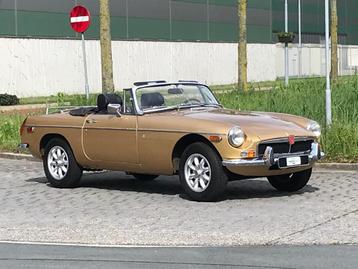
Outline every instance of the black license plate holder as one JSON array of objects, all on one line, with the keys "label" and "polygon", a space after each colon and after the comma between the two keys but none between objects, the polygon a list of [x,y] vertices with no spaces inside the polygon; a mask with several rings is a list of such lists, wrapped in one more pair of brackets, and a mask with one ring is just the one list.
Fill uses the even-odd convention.
[{"label": "black license plate holder", "polygon": [[[305,166],[309,164],[309,159],[308,155],[304,155],[300,156],[292,156],[280,157],[278,160],[278,166],[280,169],[291,168],[302,166]],[[299,162],[298,164],[298,160],[299,158]]]}]

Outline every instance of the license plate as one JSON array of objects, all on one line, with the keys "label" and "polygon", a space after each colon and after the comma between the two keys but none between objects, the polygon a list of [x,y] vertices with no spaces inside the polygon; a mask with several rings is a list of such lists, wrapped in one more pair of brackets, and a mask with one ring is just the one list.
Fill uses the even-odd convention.
[{"label": "license plate", "polygon": [[301,157],[290,157],[286,158],[286,163],[288,167],[301,165]]}]

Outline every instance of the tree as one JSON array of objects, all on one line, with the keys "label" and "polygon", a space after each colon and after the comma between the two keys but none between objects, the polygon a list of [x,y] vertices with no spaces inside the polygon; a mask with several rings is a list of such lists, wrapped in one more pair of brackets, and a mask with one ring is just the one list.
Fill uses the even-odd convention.
[{"label": "tree", "polygon": [[247,18],[247,0],[238,0],[238,6],[239,28],[239,33],[238,56],[238,61],[239,65],[238,74],[238,86],[239,90],[247,91],[248,88],[247,83],[247,22],[246,24]]},{"label": "tree", "polygon": [[100,33],[101,55],[102,77],[102,93],[110,92],[114,92],[113,73],[112,50],[111,43],[110,20],[109,4],[109,0],[100,0]]},{"label": "tree", "polygon": [[338,23],[337,8],[337,0],[330,0],[331,8],[331,15],[330,13],[331,21],[331,80],[333,83],[337,81],[338,75],[338,38],[337,27]]}]

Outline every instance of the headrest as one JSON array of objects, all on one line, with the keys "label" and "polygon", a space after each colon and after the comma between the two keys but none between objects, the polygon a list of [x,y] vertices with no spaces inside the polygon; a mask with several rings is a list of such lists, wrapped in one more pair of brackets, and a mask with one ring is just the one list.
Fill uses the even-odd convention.
[{"label": "headrest", "polygon": [[102,111],[107,110],[108,103],[109,104],[118,104],[123,105],[123,102],[121,97],[116,94],[112,93],[105,93],[107,94],[102,94],[98,95],[97,102],[97,106],[99,111]]},{"label": "headrest", "polygon": [[143,107],[147,107],[162,106],[164,103],[164,99],[163,95],[158,92],[153,92],[155,93],[146,93],[142,94],[141,99],[141,106]]}]

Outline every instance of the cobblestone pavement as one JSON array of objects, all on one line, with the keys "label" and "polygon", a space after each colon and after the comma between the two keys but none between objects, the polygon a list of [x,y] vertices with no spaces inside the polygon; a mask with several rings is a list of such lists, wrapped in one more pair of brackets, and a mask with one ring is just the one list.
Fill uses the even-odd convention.
[{"label": "cobblestone pavement", "polygon": [[183,193],[177,177],[160,177],[154,182],[141,182],[120,172],[109,172],[85,174],[80,187],[75,189],[55,189],[48,185],[42,169],[42,163],[20,160],[0,159],[0,241],[25,241],[75,243],[117,245],[125,244],[134,245],[233,245],[284,244],[334,244],[341,243],[354,244],[358,243],[358,172],[338,171],[315,171],[311,181],[303,190],[293,194],[278,192],[271,187],[265,179],[242,181],[229,183],[227,191],[222,201],[214,203],[200,203],[189,201]]}]

